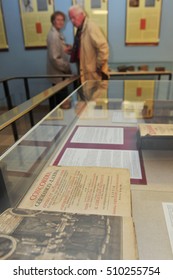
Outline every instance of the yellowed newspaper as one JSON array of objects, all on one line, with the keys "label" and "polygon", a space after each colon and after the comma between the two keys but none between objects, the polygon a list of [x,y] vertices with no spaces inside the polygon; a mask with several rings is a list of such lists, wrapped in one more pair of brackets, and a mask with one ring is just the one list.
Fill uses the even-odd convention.
[{"label": "yellowed newspaper", "polygon": [[31,187],[18,207],[21,208],[28,208],[34,210],[56,211],[63,212],[67,212],[85,214],[114,215],[117,216],[131,216],[131,204],[130,181],[129,169],[125,169],[96,167],[79,167],[57,166],[50,166],[43,170],[43,171]]},{"label": "yellowed newspaper", "polygon": [[118,168],[50,166],[43,170],[17,208],[10,208],[0,215],[0,243],[5,245],[1,247],[1,252],[0,259],[14,260],[17,259],[29,259],[36,260],[40,259],[53,260],[81,260],[85,259],[92,260],[104,260],[137,259],[138,257],[135,230],[131,212],[130,175],[128,169]]},{"label": "yellowed newspaper", "polygon": [[0,259],[13,260],[40,260],[85,260],[103,260],[136,259],[136,243],[133,224],[131,217],[108,216],[98,215],[89,215],[59,212],[35,211],[28,209],[10,208],[0,215]]},{"label": "yellowed newspaper", "polygon": [[173,136],[173,124],[139,124],[140,136]]}]

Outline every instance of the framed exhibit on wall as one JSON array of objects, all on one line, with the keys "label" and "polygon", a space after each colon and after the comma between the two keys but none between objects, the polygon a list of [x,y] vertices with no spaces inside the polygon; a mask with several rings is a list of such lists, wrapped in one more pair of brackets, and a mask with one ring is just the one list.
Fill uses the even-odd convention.
[{"label": "framed exhibit on wall", "polygon": [[8,49],[8,46],[6,34],[4,22],[3,13],[2,4],[0,0],[0,50],[4,50]]},{"label": "framed exhibit on wall", "polygon": [[78,4],[82,6],[87,13],[88,16],[98,24],[98,27],[99,25],[107,38],[108,20],[108,0],[72,0],[73,4]]},{"label": "framed exhibit on wall", "polygon": [[22,27],[23,31],[24,42],[25,48],[42,47],[46,47],[46,37],[51,25],[50,18],[51,15],[54,11],[54,0],[19,0]]},{"label": "framed exhibit on wall", "polygon": [[126,36],[125,41],[126,45],[158,45],[159,43],[161,18],[162,4],[162,0],[127,0],[126,15]]}]

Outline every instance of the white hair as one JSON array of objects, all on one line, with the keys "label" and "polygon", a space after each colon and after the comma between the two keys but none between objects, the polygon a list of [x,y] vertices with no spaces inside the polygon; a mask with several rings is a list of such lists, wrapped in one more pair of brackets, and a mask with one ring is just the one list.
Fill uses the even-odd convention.
[{"label": "white hair", "polygon": [[78,4],[71,6],[68,11],[70,14],[71,11],[75,11],[76,15],[77,14],[81,13],[86,14],[83,8]]}]

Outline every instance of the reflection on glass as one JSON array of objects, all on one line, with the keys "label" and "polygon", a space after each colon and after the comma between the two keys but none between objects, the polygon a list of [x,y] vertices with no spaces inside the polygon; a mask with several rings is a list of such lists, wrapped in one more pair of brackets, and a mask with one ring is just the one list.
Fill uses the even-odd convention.
[{"label": "reflection on glass", "polygon": [[88,83],[84,85],[80,91],[78,91],[78,93],[79,99],[76,105],[75,111],[78,116],[79,116],[79,114],[81,119],[100,118],[107,118],[108,95],[108,82],[109,81],[106,80],[102,81],[88,81]]},{"label": "reflection on glass", "polygon": [[123,110],[126,111],[130,112],[134,112],[137,119],[140,118],[152,118],[153,114],[153,110],[154,96],[155,82],[153,81],[149,81],[139,80],[137,81],[124,81],[125,88],[124,95]]},{"label": "reflection on glass", "polygon": [[139,7],[139,0],[130,0],[129,5],[131,7]]},{"label": "reflection on glass", "polygon": [[145,6],[148,7],[155,7],[155,0],[145,0]]},{"label": "reflection on glass", "polygon": [[78,91],[79,96],[81,100],[88,101],[99,99],[107,99],[108,89],[108,81],[106,80],[102,80],[104,81],[89,81],[88,83],[84,84],[82,88]]}]

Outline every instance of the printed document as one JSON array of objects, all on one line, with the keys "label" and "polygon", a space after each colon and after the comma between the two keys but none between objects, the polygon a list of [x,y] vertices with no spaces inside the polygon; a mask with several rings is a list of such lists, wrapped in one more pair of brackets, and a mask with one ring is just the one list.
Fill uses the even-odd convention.
[{"label": "printed document", "polygon": [[28,208],[34,210],[56,211],[86,214],[92,214],[122,216],[131,216],[130,180],[129,171],[126,169],[106,168],[90,167],[77,167],[49,166],[43,171],[25,196],[18,207],[21,208]]},{"label": "printed document", "polygon": [[88,143],[107,144],[123,144],[124,142],[124,129],[120,127],[115,127],[117,128],[111,127],[88,127],[84,126],[86,127],[78,127],[76,132],[71,140],[71,142],[80,143]]},{"label": "printed document", "polygon": [[71,148],[67,148],[63,154],[58,164],[58,165],[67,166],[90,166],[107,167],[122,168],[126,168],[130,170],[130,175],[131,179],[142,179],[142,175],[141,171],[139,155],[138,151],[134,150],[120,150],[98,149],[93,149]]},{"label": "printed document", "polygon": [[168,233],[171,245],[172,251],[173,254],[173,203],[162,203],[165,217]]}]

